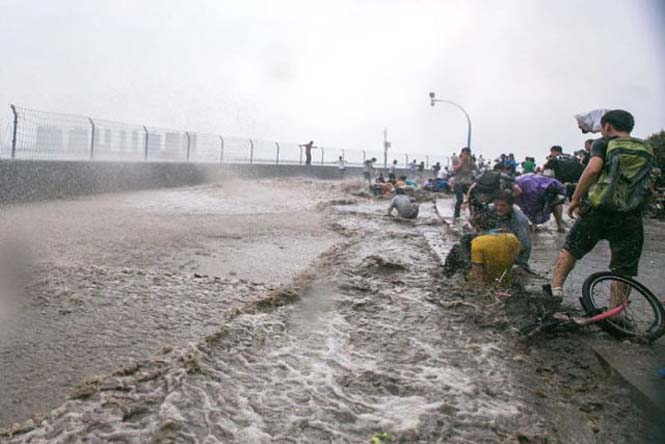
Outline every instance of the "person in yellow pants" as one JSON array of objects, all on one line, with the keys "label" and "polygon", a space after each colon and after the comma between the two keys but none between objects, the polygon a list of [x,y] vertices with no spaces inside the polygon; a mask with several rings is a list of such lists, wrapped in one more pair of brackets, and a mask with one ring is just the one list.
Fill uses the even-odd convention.
[{"label": "person in yellow pants", "polygon": [[507,282],[510,282],[512,266],[522,249],[520,242],[514,234],[500,230],[490,230],[474,238],[471,243],[471,267],[470,280],[475,282],[490,283],[502,278]]}]

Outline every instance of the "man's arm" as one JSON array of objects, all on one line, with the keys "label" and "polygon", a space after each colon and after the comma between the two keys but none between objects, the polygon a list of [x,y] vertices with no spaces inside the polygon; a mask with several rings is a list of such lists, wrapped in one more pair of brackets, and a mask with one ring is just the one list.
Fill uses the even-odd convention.
[{"label": "man's arm", "polygon": [[589,163],[582,173],[572,197],[568,210],[569,217],[573,218],[576,209],[579,211],[581,200],[588,190],[597,180],[603,168],[604,162],[602,158],[597,156],[595,156],[590,159]]}]

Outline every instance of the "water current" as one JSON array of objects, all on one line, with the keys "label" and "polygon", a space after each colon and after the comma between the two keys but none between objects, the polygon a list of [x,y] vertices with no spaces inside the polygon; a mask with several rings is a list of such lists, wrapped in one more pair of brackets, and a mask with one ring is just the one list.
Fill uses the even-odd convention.
[{"label": "water current", "polygon": [[481,331],[462,316],[457,316],[428,301],[436,291],[440,268],[431,248],[432,242],[446,246],[432,208],[423,204],[421,222],[396,222],[384,216],[385,205],[338,206],[334,227],[346,236],[344,243],[327,252],[298,285],[275,292],[265,304],[235,311],[220,324],[218,332],[197,343],[167,351],[164,355],[83,384],[75,397],[37,422],[24,424],[13,438],[5,437],[9,443],[122,442],[261,443],[367,442],[378,433],[387,433],[393,442],[499,442],[541,433],[542,418],[528,409],[510,371],[512,356],[499,333]]}]

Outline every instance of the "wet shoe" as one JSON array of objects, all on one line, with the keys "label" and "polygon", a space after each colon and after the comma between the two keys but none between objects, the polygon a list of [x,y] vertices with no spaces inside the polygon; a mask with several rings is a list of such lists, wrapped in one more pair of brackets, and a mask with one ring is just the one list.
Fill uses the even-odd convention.
[{"label": "wet shoe", "polygon": [[564,295],[563,288],[561,287],[554,287],[556,288],[551,288],[551,293],[552,297],[556,300],[559,305],[563,302]]}]

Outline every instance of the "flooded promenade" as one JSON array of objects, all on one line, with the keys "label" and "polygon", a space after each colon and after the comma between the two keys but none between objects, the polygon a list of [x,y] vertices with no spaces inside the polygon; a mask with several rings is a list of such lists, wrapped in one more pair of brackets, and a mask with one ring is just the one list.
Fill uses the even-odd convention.
[{"label": "flooded promenade", "polygon": [[[415,223],[386,218],[387,203],[362,195],[359,184],[283,179],[227,182],[215,185],[102,196],[9,208],[4,212],[1,236],[14,253],[3,258],[6,264],[20,264],[2,302],[1,358],[0,441],[13,443],[70,442],[307,443],[311,442],[360,443],[376,438],[386,443],[487,442],[649,442],[658,432],[608,369],[603,367],[591,350],[592,343],[615,341],[596,329],[526,340],[515,333],[494,293],[443,276],[439,261],[457,238],[436,213],[433,201],[421,201],[421,214]],[[546,230],[534,252],[534,268],[543,274],[552,262],[558,237]],[[660,260],[647,252],[644,260]]]}]

